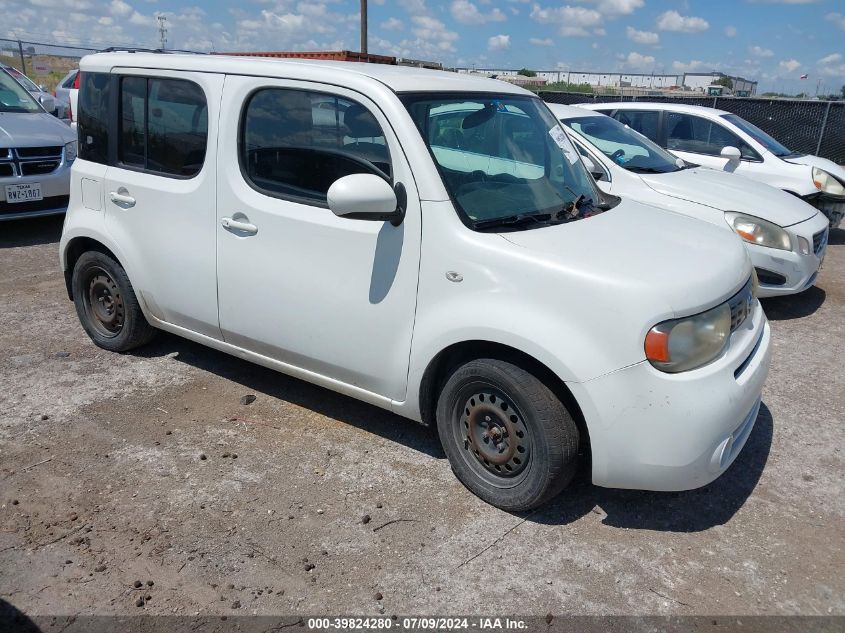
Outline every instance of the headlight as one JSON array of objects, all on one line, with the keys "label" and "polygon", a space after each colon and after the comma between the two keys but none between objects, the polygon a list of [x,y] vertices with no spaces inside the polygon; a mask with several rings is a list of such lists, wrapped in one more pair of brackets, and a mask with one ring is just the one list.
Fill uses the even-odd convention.
[{"label": "headlight", "polygon": [[845,186],[829,173],[816,167],[813,167],[812,176],[815,187],[825,193],[840,196],[845,196]]},{"label": "headlight", "polygon": [[790,235],[777,225],[757,217],[734,212],[725,212],[725,219],[734,231],[744,240],[751,243],[773,248],[791,251],[792,245]]},{"label": "headlight", "polygon": [[70,162],[74,161],[77,157],[77,141],[73,141],[64,145],[64,149],[65,153],[65,158],[66,162]]},{"label": "headlight", "polygon": [[656,368],[667,373],[677,373],[700,367],[710,362],[720,355],[727,344],[730,335],[731,321],[731,310],[726,302],[715,308],[694,316],[662,322],[651,329],[645,337],[645,351],[647,359]]}]

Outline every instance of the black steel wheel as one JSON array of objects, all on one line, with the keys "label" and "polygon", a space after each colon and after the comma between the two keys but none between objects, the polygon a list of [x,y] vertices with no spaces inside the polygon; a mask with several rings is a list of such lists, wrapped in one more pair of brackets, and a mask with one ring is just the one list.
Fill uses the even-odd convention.
[{"label": "black steel wheel", "polygon": [[156,331],[146,320],[125,270],[107,254],[97,251],[89,251],[81,255],[74,266],[72,281],[72,289],[75,306],[81,324],[95,344],[111,351],[124,352],[144,344],[152,339]]},{"label": "black steel wheel", "polygon": [[560,492],[571,480],[577,468],[579,437],[577,426],[566,408],[549,388],[535,376],[516,365],[496,359],[481,359],[471,361],[457,368],[444,383],[439,396],[437,410],[437,426],[442,444],[455,474],[466,487],[485,501],[504,510],[517,511],[534,508],[544,503]]}]

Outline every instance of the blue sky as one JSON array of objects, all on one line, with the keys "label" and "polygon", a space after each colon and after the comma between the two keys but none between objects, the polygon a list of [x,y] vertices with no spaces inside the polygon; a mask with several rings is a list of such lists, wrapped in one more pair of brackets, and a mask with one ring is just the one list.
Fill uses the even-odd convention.
[{"label": "blue sky", "polygon": [[[845,0],[571,0],[369,0],[370,52],[437,60],[449,65],[492,67],[679,73],[718,70],[759,80],[763,89],[815,92],[820,83],[823,91],[838,91],[845,82]],[[320,50],[357,49],[359,0],[242,0],[238,2],[215,0],[0,0],[0,12],[6,17],[0,35],[42,41],[97,45],[126,44],[157,47],[156,15],[167,16],[169,46],[202,50]]]}]

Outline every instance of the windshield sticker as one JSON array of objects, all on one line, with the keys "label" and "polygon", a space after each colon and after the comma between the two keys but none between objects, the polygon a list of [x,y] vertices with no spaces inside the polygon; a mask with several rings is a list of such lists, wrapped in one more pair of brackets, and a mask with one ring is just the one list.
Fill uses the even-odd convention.
[{"label": "windshield sticker", "polygon": [[574,147],[573,146],[563,130],[560,126],[555,126],[549,130],[549,134],[555,142],[561,149],[571,164],[576,164],[579,159]]}]

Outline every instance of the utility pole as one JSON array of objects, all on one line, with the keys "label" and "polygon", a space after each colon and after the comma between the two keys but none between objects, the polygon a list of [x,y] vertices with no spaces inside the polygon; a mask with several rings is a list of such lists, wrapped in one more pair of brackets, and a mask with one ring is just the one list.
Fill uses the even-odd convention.
[{"label": "utility pole", "polygon": [[361,40],[360,49],[362,54],[366,55],[368,52],[368,40],[367,25],[368,21],[367,14],[367,0],[361,0],[360,23],[360,36]]},{"label": "utility pole", "polygon": [[159,24],[160,42],[160,48],[162,51],[166,49],[167,39],[166,17],[160,14],[157,18]]}]

